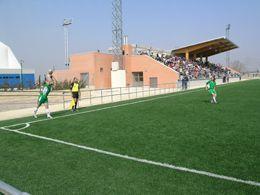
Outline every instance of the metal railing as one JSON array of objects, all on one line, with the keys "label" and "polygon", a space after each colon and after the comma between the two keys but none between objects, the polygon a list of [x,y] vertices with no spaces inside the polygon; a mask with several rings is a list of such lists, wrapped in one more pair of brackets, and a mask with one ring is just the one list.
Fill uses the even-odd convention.
[{"label": "metal railing", "polygon": [[[164,94],[171,93],[197,87],[202,87],[206,84],[206,80],[197,80],[193,81],[187,82],[187,89],[183,84],[181,80],[175,83],[170,83],[156,84],[153,86],[148,85],[123,87],[102,89],[81,89],[81,94],[79,100],[79,107],[85,107],[93,105],[109,103],[147,97]],[[37,90],[31,90],[8,92],[0,92],[0,111],[12,110],[16,110],[26,108],[31,108],[36,106],[37,101],[39,94],[39,89]],[[50,93],[49,98],[49,103],[52,107],[50,108],[54,111],[63,110],[67,110],[72,99],[70,90],[66,90],[56,91],[55,90]],[[221,82],[219,79],[219,83]]]},{"label": "metal railing", "polygon": [[[144,86],[110,88],[104,89],[81,89],[81,94],[79,99],[79,103],[81,107],[92,105],[107,103],[111,103],[121,101],[158,95],[175,92],[181,89],[179,83],[165,83],[163,84],[158,84],[155,86],[142,85]],[[27,91],[22,91],[0,92],[0,111],[1,109],[1,104],[3,108],[3,106],[10,105],[10,106],[18,109],[23,108],[35,107],[39,94],[39,90],[25,90]],[[57,104],[61,105],[64,110],[68,108],[68,105],[72,99],[71,96],[71,92],[68,90],[55,91],[55,90],[50,93],[49,98],[49,104],[52,105],[57,105]]]},{"label": "metal railing", "polygon": [[[159,84],[155,87],[152,87],[147,85],[131,87],[123,87],[104,89],[82,90],[81,89],[81,94],[85,94],[80,96],[79,102],[81,105],[83,101],[86,105],[94,105],[98,104],[111,103],[120,101],[124,101],[138,98],[142,98],[151,96],[164,94],[173,92],[178,91],[179,87],[178,83],[166,83],[164,84]],[[66,103],[68,103],[72,100],[65,100],[63,103],[64,109],[66,109]],[[64,96],[68,96],[67,93],[69,92],[67,92],[63,93]],[[65,99],[64,97],[63,100]]]}]

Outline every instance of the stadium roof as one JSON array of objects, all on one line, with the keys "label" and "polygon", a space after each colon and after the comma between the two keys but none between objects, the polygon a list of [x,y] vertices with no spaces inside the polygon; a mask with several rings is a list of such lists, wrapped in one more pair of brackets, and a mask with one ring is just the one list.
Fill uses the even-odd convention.
[{"label": "stadium roof", "polygon": [[232,50],[238,48],[238,46],[228,39],[224,37],[219,37],[221,38],[218,38],[202,42],[196,44],[190,45],[172,50],[172,52],[174,55],[181,56],[186,56],[186,58],[188,53],[189,58],[206,57],[207,57],[218,54],[224,52]]}]

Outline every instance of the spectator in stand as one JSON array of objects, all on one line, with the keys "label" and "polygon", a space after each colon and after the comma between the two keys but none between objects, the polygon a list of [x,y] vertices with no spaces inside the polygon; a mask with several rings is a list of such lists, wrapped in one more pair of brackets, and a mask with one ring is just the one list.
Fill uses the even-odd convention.
[{"label": "spectator in stand", "polygon": [[157,52],[156,59],[157,61],[161,61],[161,59],[158,53]]},{"label": "spectator in stand", "polygon": [[224,73],[222,82],[225,83],[226,83],[226,77]]},{"label": "spectator in stand", "polygon": [[199,68],[197,64],[196,63],[194,70],[194,75],[195,79],[198,79],[199,72]]},{"label": "spectator in stand", "polygon": [[[162,63],[183,75],[185,75],[186,74],[189,79],[208,79],[212,76],[210,75],[214,75],[218,78],[223,78],[223,82],[229,81],[229,77],[232,76],[239,76],[229,71],[229,69],[219,64],[215,64],[207,62],[204,62],[200,60],[187,60],[183,57],[174,56],[170,56],[158,52],[154,53],[150,51],[149,52],[141,51],[143,52],[139,55],[148,55],[158,61]],[[229,74],[226,74],[228,70]]]},{"label": "spectator in stand", "polygon": [[187,74],[185,74],[182,78],[182,90],[187,90],[188,86],[188,83],[189,79]]},{"label": "spectator in stand", "polygon": [[229,83],[229,79],[230,75],[228,70],[227,72],[227,76],[226,77],[227,83]]}]

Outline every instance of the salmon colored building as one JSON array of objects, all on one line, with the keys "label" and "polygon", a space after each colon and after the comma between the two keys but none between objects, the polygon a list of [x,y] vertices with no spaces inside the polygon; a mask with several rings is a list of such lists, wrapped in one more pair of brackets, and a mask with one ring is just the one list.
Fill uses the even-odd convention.
[{"label": "salmon colored building", "polygon": [[[55,70],[55,76],[58,81],[71,80],[75,77],[86,82],[88,86],[93,87],[97,89],[102,89],[109,88],[113,87],[112,82],[113,69],[112,65],[113,59],[113,55],[104,53],[96,52],[89,52],[91,53],[75,54],[70,57],[70,65],[69,69],[63,70]],[[159,62],[155,60],[151,57],[146,55],[134,55],[134,49],[132,45],[125,45],[124,48],[123,63],[125,71],[125,82],[124,86],[145,86],[160,87],[164,88],[162,84],[176,83],[179,78],[179,73]]]}]

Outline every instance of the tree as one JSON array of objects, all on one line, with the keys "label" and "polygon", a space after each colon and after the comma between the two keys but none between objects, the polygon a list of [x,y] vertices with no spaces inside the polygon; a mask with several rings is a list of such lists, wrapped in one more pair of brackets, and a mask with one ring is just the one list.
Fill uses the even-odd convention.
[{"label": "tree", "polygon": [[243,63],[238,60],[237,60],[233,62],[232,62],[230,66],[230,68],[231,68],[239,72],[245,72],[246,71],[246,67]]}]

